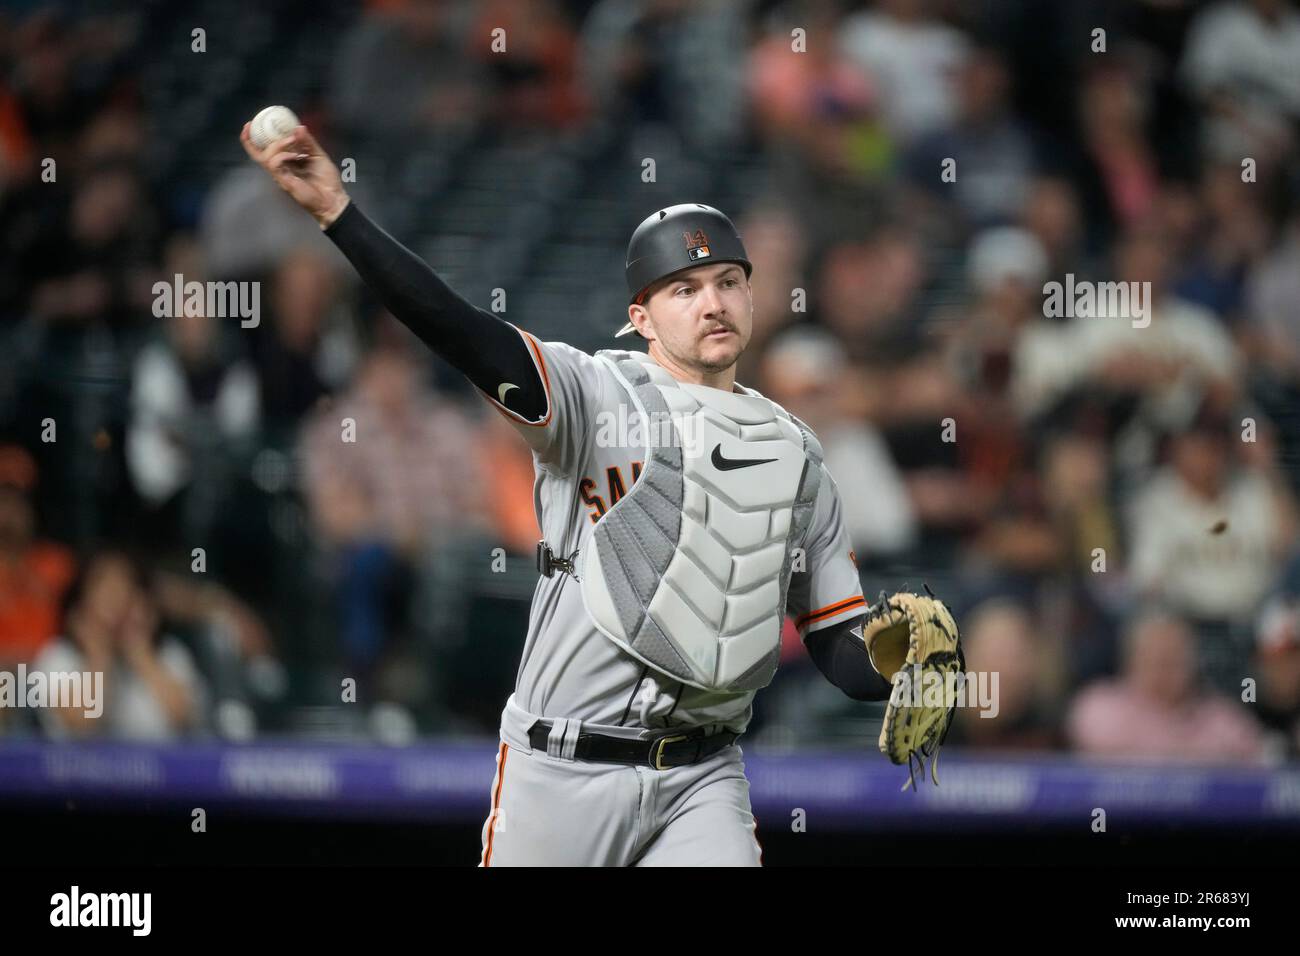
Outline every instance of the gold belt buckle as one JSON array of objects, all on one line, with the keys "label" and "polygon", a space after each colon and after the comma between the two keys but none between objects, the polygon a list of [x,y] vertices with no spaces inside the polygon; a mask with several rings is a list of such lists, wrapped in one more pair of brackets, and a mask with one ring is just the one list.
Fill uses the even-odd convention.
[{"label": "gold belt buckle", "polygon": [[665,770],[670,768],[664,767],[661,762],[664,748],[667,744],[688,739],[688,735],[683,735],[679,734],[659,738],[652,750],[652,764],[656,770]]}]

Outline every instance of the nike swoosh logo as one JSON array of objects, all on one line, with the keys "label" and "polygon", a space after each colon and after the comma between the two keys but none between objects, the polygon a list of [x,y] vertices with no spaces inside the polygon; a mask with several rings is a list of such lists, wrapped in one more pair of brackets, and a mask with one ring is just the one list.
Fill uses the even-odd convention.
[{"label": "nike swoosh logo", "polygon": [[720,443],[712,450],[711,461],[714,467],[721,471],[728,471],[776,461],[776,458],[762,459],[726,459],[721,452],[721,447]]},{"label": "nike swoosh logo", "polygon": [[511,389],[518,389],[519,386],[509,383],[502,383],[498,389],[499,402],[504,405],[506,393]]}]

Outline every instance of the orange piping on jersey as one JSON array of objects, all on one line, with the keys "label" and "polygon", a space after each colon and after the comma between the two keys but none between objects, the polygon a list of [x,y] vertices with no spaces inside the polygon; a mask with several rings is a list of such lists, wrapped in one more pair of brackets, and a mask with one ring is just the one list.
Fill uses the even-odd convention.
[{"label": "orange piping on jersey", "polygon": [[529,421],[509,409],[486,393],[483,393],[492,406],[510,421],[532,427],[545,427],[551,420],[553,412],[553,405],[547,368],[546,364],[537,340],[530,334],[516,327],[516,329],[528,344],[534,355],[536,364],[541,374],[547,402],[547,411],[544,419],[536,422]]},{"label": "orange piping on jersey", "polygon": [[503,786],[505,765],[508,752],[508,744],[502,742],[499,749],[499,761],[488,827],[488,835],[483,855],[483,867],[489,867],[492,852],[494,835],[496,829],[500,797]]},{"label": "orange piping on jersey", "polygon": [[804,615],[796,620],[796,627],[802,628],[819,620],[839,614],[857,607],[866,605],[865,598],[860,595],[821,608]]}]

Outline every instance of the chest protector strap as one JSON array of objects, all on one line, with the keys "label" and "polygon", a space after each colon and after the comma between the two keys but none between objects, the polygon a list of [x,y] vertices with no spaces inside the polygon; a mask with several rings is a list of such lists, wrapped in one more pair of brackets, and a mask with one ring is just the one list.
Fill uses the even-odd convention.
[{"label": "chest protector strap", "polygon": [[631,655],[669,677],[704,690],[738,692],[766,687],[776,672],[789,582],[796,555],[811,522],[820,481],[822,449],[811,431],[777,405],[749,390],[738,394],[675,381],[643,353],[604,351],[596,355],[611,368],[628,393],[643,432],[644,464],[639,479],[597,523],[580,560],[583,600],[598,629]]}]

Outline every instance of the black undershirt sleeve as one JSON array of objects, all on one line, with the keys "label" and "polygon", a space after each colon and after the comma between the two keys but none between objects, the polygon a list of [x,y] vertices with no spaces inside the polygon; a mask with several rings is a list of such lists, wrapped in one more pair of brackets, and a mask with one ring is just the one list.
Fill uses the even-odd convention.
[{"label": "black undershirt sleeve", "polygon": [[891,682],[879,674],[872,665],[860,632],[862,617],[858,617],[821,629],[807,636],[805,644],[814,662],[826,678],[852,699],[863,701],[883,701],[888,699],[892,690]]},{"label": "black undershirt sleeve", "polygon": [[540,421],[546,414],[548,397],[528,345],[515,327],[494,314],[475,307],[444,283],[430,266],[369,219],[350,201],[341,214],[324,232],[346,256],[366,284],[390,312],[414,332],[427,345],[489,396],[499,400],[498,390],[504,382],[518,387],[507,390],[503,405],[529,421]]}]

